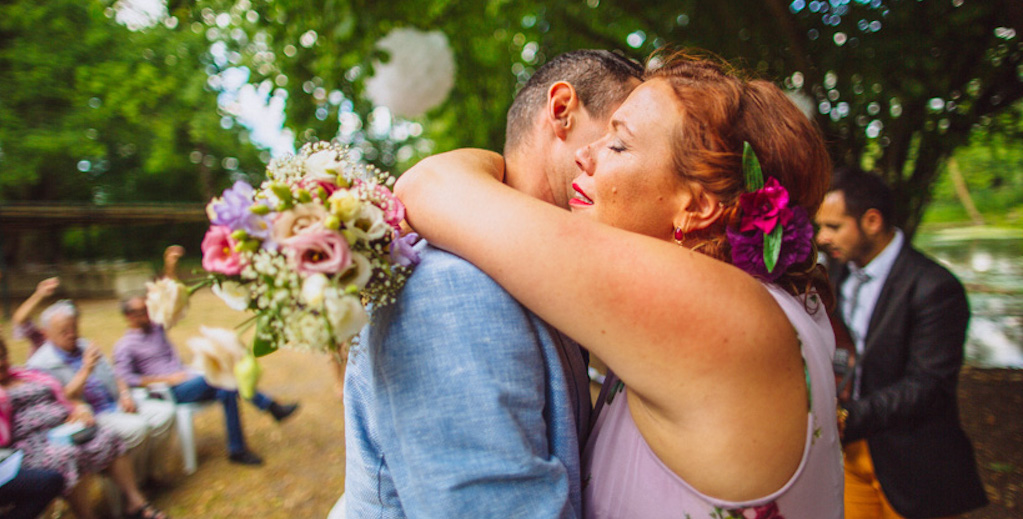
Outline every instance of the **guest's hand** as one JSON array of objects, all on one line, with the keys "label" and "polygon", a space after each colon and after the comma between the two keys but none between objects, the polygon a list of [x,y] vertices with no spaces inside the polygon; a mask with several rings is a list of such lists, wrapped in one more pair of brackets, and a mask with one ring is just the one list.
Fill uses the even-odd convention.
[{"label": "guest's hand", "polygon": [[53,277],[42,280],[38,284],[35,292],[39,297],[44,298],[49,297],[53,295],[60,284],[60,279],[57,277]]},{"label": "guest's hand", "polygon": [[87,426],[91,426],[95,424],[94,416],[88,406],[83,404],[76,404],[68,417],[67,422],[72,422],[81,423]]},{"label": "guest's hand", "polygon": [[102,354],[98,346],[94,344],[90,344],[83,354],[82,369],[86,370],[90,373],[94,369]]},{"label": "guest's hand", "polygon": [[171,245],[164,250],[164,277],[172,279],[177,279],[176,269],[178,261],[185,253],[185,249],[179,245]]},{"label": "guest's hand", "polygon": [[178,245],[171,245],[165,250],[164,254],[164,258],[165,262],[170,263],[175,263],[185,254],[185,250],[182,246]]},{"label": "guest's hand", "polygon": [[119,405],[125,412],[129,413],[133,413],[137,412],[137,408],[136,404],[129,391],[121,391],[119,401]]}]

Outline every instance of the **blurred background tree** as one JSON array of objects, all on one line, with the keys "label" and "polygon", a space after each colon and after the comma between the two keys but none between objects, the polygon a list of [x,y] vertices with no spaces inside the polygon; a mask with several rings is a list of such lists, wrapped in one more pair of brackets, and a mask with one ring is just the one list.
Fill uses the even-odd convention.
[{"label": "blurred background tree", "polygon": [[[582,47],[618,49],[640,61],[662,45],[684,45],[710,50],[788,88],[825,131],[835,164],[856,164],[879,171],[893,185],[899,201],[898,223],[912,235],[919,223],[943,164],[990,116],[1006,109],[1023,96],[1023,55],[1018,31],[1023,30],[1023,4],[1010,0],[832,0],[826,1],[780,0],[703,2],[612,2],[596,0],[537,2],[423,0],[414,2],[211,0],[202,3],[206,19],[229,13],[232,27],[243,27],[246,37],[224,31],[222,40],[238,52],[238,64],[252,71],[251,82],[287,93],[287,123],[301,141],[334,136],[346,117],[361,129],[381,115],[361,96],[365,78],[372,75],[372,62],[382,54],[373,44],[394,27],[412,26],[446,33],[459,63],[456,85],[449,101],[420,120],[424,143],[407,133],[374,135],[348,129],[348,138],[363,148],[366,157],[389,169],[401,169],[421,154],[461,146],[476,146],[499,150],[503,141],[503,115],[516,90],[550,55]],[[345,101],[333,104],[327,92],[343,92]]]},{"label": "blurred background tree", "polygon": [[[835,164],[857,164],[880,171],[894,186],[899,200],[899,223],[912,235],[935,191],[936,182],[953,152],[994,156],[1017,136],[1014,125],[1000,122],[1023,95],[1021,40],[1023,3],[1013,0],[753,0],[652,2],[595,0],[536,1],[366,0],[54,0],[42,3],[12,0],[0,4],[0,200],[68,200],[101,204],[122,201],[202,201],[237,178],[257,179],[269,158],[312,140],[336,138],[351,144],[359,156],[397,174],[424,155],[462,146],[502,149],[505,112],[519,86],[550,56],[577,48],[616,49],[640,61],[663,45],[705,48],[783,86],[825,132]],[[445,102],[423,115],[404,119],[368,101],[365,88],[376,64],[392,58],[376,44],[395,28],[443,32],[456,60],[454,88]],[[970,186],[1011,186],[1013,175],[1006,164],[985,183],[976,172],[980,161],[965,157],[958,161]],[[246,110],[255,103],[266,120],[283,107],[283,127],[272,120],[269,129]]]},{"label": "blurred background tree", "polygon": [[205,36],[178,28],[176,22],[158,23],[143,30],[132,30],[115,20],[116,12],[108,2],[57,0],[42,3],[18,0],[0,5],[0,130],[0,199],[86,201],[100,204],[118,201],[201,201],[223,187],[235,172],[260,172],[263,166],[243,129],[223,117],[207,84],[209,74],[217,73]]}]

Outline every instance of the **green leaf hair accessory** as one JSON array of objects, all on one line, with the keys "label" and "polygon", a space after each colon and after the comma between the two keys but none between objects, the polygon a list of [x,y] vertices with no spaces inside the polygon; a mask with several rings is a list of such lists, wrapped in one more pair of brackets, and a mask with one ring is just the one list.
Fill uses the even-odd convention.
[{"label": "green leaf hair accessory", "polygon": [[754,150],[748,141],[744,141],[742,162],[745,181],[745,188],[747,192],[751,193],[761,189],[764,185],[761,166]]}]

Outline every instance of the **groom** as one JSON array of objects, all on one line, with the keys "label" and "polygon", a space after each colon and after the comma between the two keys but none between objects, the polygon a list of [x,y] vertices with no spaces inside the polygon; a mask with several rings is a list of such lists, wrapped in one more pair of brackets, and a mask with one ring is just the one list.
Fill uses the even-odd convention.
[{"label": "groom", "polygon": [[[346,463],[345,498],[348,518],[457,517],[526,517],[562,518],[581,517],[580,451],[588,429],[590,406],[586,364],[580,348],[520,305],[493,280],[462,259],[421,242],[416,246],[422,259],[394,305],[379,309],[350,355],[345,390]],[[505,153],[506,184],[548,202],[567,208],[573,178],[579,173],[574,161],[574,150],[599,138],[611,114],[639,82],[641,66],[607,51],[582,50],[559,55],[539,69],[516,97],[508,113]]]}]

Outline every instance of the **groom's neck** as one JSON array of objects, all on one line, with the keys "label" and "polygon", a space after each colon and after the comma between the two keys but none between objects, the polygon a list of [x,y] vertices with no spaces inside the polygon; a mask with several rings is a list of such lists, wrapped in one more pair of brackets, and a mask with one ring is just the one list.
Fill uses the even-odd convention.
[{"label": "groom's neck", "polygon": [[549,203],[554,203],[554,198],[548,177],[545,173],[545,164],[542,158],[544,154],[544,150],[535,150],[531,153],[521,150],[509,152],[505,156],[505,183],[511,187],[530,196]]}]

